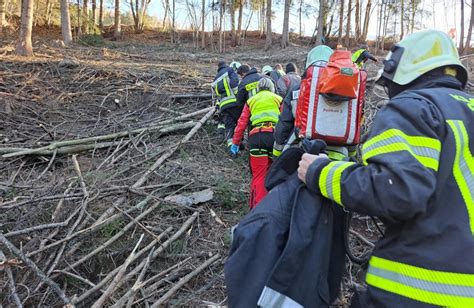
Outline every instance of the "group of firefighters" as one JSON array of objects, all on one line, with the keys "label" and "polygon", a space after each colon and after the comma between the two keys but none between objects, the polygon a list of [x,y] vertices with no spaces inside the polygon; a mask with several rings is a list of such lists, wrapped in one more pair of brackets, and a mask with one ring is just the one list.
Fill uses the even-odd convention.
[{"label": "group of firefighters", "polygon": [[[239,153],[245,134],[249,128],[246,142],[250,153],[250,167],[252,175],[252,180],[250,186],[250,194],[249,207],[253,209],[267,193],[264,184],[266,174],[274,158],[278,157],[286,145],[297,142],[294,133],[294,126],[296,106],[301,79],[296,64],[292,63],[287,64],[284,71],[282,65],[278,64],[273,67],[269,65],[264,66],[260,72],[254,67],[234,61],[229,64],[222,60],[218,62],[217,74],[212,85],[212,90],[217,100],[216,106],[219,112],[218,132],[224,138],[230,153],[235,156]],[[329,46],[321,45],[311,50],[308,54],[305,69],[318,62],[327,62],[333,51]],[[378,61],[368,50],[366,46],[362,46],[352,56],[353,61],[360,69],[367,60]]]},{"label": "group of firefighters", "polygon": [[[299,162],[298,177],[315,194],[328,199],[345,210],[378,217],[385,225],[385,234],[377,243],[369,263],[366,276],[367,290],[357,293],[352,302],[353,307],[430,307],[435,306],[474,307],[474,148],[472,138],[474,134],[474,97],[463,91],[468,81],[468,73],[460,60],[456,46],[450,37],[443,32],[428,30],[411,34],[390,49],[376,82],[385,88],[390,100],[377,114],[367,139],[361,147],[362,162],[323,153],[318,155],[304,154]],[[257,68],[235,62],[228,65],[221,60],[213,86],[218,102],[219,115],[229,151],[234,155],[238,153],[247,128],[252,178],[250,208],[254,208],[265,196],[264,178],[270,165],[289,144],[298,144],[293,132],[295,110],[298,103],[298,90],[301,79],[295,64],[289,63],[283,73],[281,66],[264,66],[260,73]],[[308,54],[305,69],[318,61],[327,62],[333,50],[324,45],[313,48]],[[353,62],[360,66],[369,59],[376,60],[364,47],[353,53]]]}]

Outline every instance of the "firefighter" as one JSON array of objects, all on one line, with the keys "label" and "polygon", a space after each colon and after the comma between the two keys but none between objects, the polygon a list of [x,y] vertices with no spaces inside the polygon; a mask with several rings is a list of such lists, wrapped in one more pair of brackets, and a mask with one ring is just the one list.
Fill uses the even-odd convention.
[{"label": "firefighter", "polygon": [[264,77],[258,82],[257,93],[247,101],[238,122],[233,138],[233,143],[230,150],[234,156],[239,152],[239,146],[245,130],[250,123],[249,141],[248,139],[250,150],[250,165],[252,176],[250,191],[250,200],[249,202],[250,208],[254,208],[258,203],[267,193],[264,184],[264,179],[272,161],[272,151],[274,139],[273,134],[274,127],[278,120],[282,98],[276,94],[273,82],[268,77]]},{"label": "firefighter", "polygon": [[411,34],[393,47],[384,62],[384,67],[378,82],[386,87],[390,101],[377,115],[367,140],[362,147],[362,164],[350,162],[336,161],[332,162],[323,155],[304,155],[299,163],[298,176],[313,191],[336,202],[340,206],[347,210],[380,217],[386,227],[385,235],[377,244],[369,263],[366,279],[368,289],[353,299],[352,307],[427,307],[431,306],[474,307],[474,156],[474,97],[462,91],[467,82],[467,72],[461,63],[454,43],[445,33],[433,30]]},{"label": "firefighter", "polygon": [[369,60],[371,60],[375,62],[379,62],[378,61],[369,51],[367,46],[366,45],[362,45],[358,50],[353,53],[352,58],[352,62],[358,66],[358,68],[362,68],[365,63]]},{"label": "firefighter", "polygon": [[232,136],[238,116],[234,117],[234,113],[240,112],[237,103],[236,94],[238,89],[239,79],[238,74],[232,69],[234,68],[228,66],[225,61],[222,60],[218,62],[218,69],[217,74],[212,84],[212,89],[217,97],[217,102],[216,107],[219,112],[218,129],[218,133],[224,136],[225,140],[230,138],[227,136]]},{"label": "firefighter", "polygon": [[274,70],[271,66],[267,65],[262,68],[262,74],[269,77],[274,82],[275,88],[278,82],[285,74],[283,71],[275,68],[282,65],[278,64],[276,65]]},{"label": "firefighter", "polygon": [[[275,142],[273,150],[273,155],[278,158],[286,145],[290,144],[297,140],[294,134],[295,116],[301,80],[300,78],[299,82],[290,87],[287,94],[284,98],[282,106],[282,111],[280,115],[279,120],[275,128]],[[305,70],[312,65],[317,65],[321,66],[326,64],[333,51],[329,46],[321,45],[314,48],[308,53],[305,68]]]},{"label": "firefighter", "polygon": [[301,77],[299,76],[297,66],[293,63],[288,63],[286,66],[285,70],[286,74],[282,76],[278,79],[276,84],[277,86],[277,94],[281,96],[281,97],[285,97],[289,90],[295,87],[300,85],[301,81]]}]

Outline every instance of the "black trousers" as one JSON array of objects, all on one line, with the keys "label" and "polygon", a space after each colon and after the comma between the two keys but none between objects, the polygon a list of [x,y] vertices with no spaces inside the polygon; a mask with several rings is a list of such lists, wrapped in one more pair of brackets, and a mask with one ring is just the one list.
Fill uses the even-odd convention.
[{"label": "black trousers", "polygon": [[243,108],[239,106],[232,106],[234,107],[229,107],[222,110],[221,111],[222,120],[225,126],[225,139],[227,140],[227,144],[229,147],[232,143],[233,134],[239,118],[241,114]]}]

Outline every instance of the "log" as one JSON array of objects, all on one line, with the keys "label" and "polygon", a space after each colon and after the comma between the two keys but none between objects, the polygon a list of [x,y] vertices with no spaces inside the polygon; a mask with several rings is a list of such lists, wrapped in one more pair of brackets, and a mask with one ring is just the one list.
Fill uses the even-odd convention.
[{"label": "log", "polygon": [[212,98],[212,94],[210,93],[187,93],[183,94],[179,94],[171,95],[170,97],[173,99],[192,99],[196,98],[201,99],[210,99]]},{"label": "log", "polygon": [[[34,149],[3,148],[0,148],[0,153],[7,153],[1,156],[4,158],[8,158],[26,155],[52,155],[57,148],[57,154],[76,153],[78,152],[96,148],[101,148],[115,146],[119,144],[119,142],[110,142],[95,144],[90,144],[90,143],[107,140],[119,138],[141,133],[145,131],[154,131],[156,130],[160,133],[167,133],[192,127],[197,124],[189,120],[189,122],[181,123],[165,127],[161,124],[159,125],[132,130],[119,132],[112,134],[62,141],[54,142],[46,146]],[[68,147],[73,145],[78,147]]]}]

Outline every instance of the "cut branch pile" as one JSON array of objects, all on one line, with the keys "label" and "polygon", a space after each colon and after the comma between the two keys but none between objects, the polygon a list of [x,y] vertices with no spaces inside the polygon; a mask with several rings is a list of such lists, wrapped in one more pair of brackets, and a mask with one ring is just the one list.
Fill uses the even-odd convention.
[{"label": "cut branch pile", "polygon": [[[202,300],[219,304],[225,301],[221,256],[228,250],[227,226],[236,222],[227,220],[226,224],[216,223],[216,212],[208,207],[217,205],[211,189],[219,188],[220,175],[212,166],[225,153],[206,131],[205,123],[215,114],[207,95],[202,94],[203,89],[191,82],[184,82],[168,69],[154,76],[137,73],[78,66],[66,69],[57,63],[3,63],[0,72],[0,97],[2,101],[0,135],[0,287],[0,304],[23,306],[41,305],[112,306],[146,306],[168,304],[202,304]],[[169,86],[178,80],[188,88],[188,93]],[[190,197],[192,202],[181,201]]]}]

